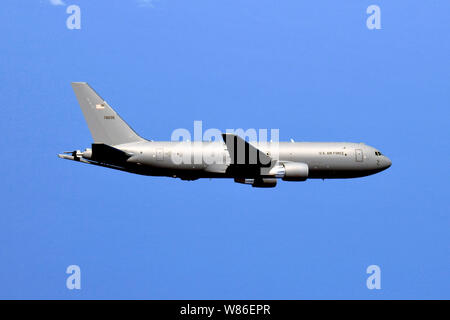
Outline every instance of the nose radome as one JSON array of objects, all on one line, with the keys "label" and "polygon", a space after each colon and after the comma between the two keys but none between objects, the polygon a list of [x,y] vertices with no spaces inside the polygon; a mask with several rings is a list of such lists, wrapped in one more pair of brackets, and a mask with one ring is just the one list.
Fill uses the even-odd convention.
[{"label": "nose radome", "polygon": [[386,169],[390,167],[392,164],[391,160],[387,157],[385,157],[385,167]]}]

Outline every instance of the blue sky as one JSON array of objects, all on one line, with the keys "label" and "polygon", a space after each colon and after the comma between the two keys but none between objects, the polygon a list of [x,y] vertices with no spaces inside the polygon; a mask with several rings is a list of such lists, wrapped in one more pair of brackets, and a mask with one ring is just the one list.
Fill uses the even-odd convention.
[{"label": "blue sky", "polygon": [[[450,64],[449,1],[442,1],[220,1],[202,0],[108,1],[66,0],[59,6],[48,1],[5,0],[0,11],[0,95],[2,140],[0,239],[0,298],[115,299],[377,299],[450,298],[449,138]],[[176,127],[192,129],[194,120],[202,120],[204,128],[280,128],[280,140],[364,142],[376,147],[391,158],[394,166],[379,174],[361,179],[341,180],[312,180],[301,183],[282,182],[274,189],[257,189],[223,180],[185,182],[177,179],[145,177],[57,159],[58,152],[89,147],[92,140],[70,85],[70,81],[88,81],[138,133],[149,139],[168,140]],[[72,264],[81,266],[82,290],[67,290],[65,269]],[[373,264],[381,266],[381,290],[366,289],[366,268]],[[81,7],[81,30],[66,29],[67,6],[74,4]],[[380,5],[382,30],[368,30],[366,8],[372,4]]]}]

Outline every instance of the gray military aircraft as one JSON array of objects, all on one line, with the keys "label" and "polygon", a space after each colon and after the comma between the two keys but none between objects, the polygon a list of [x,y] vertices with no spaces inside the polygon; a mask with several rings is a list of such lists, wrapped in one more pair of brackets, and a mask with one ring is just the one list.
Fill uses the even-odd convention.
[{"label": "gray military aircraft", "polygon": [[383,171],[391,166],[391,161],[378,150],[362,143],[332,142],[249,142],[235,134],[223,133],[220,141],[153,141],[142,138],[85,82],[74,82],[72,85],[94,141],[91,147],[82,152],[77,150],[57,155],[61,158],[148,176],[163,176],[179,178],[186,180],[195,180],[201,178],[233,178],[235,182],[249,184],[255,187],[275,187],[279,178],[285,181],[304,181],[308,179],[326,179],[363,177]]}]

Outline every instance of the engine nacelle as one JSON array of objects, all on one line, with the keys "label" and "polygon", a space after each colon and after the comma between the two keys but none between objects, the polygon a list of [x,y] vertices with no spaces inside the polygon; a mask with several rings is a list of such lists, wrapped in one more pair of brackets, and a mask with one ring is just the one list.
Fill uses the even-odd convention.
[{"label": "engine nacelle", "polygon": [[306,163],[294,162],[286,162],[275,165],[271,170],[271,173],[276,177],[281,178],[285,181],[304,181],[308,178],[309,172],[309,168]]}]

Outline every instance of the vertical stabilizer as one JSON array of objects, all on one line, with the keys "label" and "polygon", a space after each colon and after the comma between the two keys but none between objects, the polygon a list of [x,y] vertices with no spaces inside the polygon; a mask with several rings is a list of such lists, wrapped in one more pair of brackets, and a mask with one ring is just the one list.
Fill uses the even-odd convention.
[{"label": "vertical stabilizer", "polygon": [[72,85],[86,121],[95,143],[103,143],[109,145],[115,145],[133,142],[143,141],[144,139],[137,135],[119,115],[85,82],[73,82]]}]

